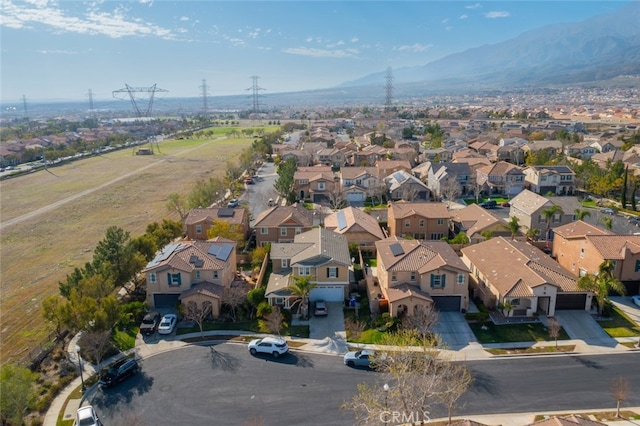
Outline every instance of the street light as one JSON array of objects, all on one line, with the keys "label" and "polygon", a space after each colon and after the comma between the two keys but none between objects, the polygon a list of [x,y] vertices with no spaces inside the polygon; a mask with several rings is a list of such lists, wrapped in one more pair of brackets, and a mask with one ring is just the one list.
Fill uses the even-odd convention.
[{"label": "street light", "polygon": [[383,386],[383,388],[385,396],[385,411],[389,410],[388,409],[388,395],[390,388],[390,387],[386,382]]},{"label": "street light", "polygon": [[86,389],[83,377],[83,368],[82,359],[80,355],[80,348],[77,344],[76,347],[76,352],[78,360],[78,363],[80,374],[82,384],[81,389],[82,393],[84,393]]}]

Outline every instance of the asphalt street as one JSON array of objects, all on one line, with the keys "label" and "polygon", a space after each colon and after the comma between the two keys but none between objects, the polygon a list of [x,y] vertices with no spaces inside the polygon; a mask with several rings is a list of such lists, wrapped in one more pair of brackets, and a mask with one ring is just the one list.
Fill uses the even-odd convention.
[{"label": "asphalt street", "polygon": [[[372,371],[347,368],[338,356],[293,351],[284,358],[275,360],[267,356],[250,356],[245,345],[225,343],[211,346],[190,346],[151,357],[143,361],[142,372],[112,389],[95,393],[91,402],[100,413],[105,424],[116,424],[199,425],[204,424],[237,425],[245,423],[253,417],[260,418],[265,426],[289,424],[322,425],[348,425],[353,423],[353,413],[339,409],[341,404],[357,393],[357,383],[384,382],[384,375]],[[629,382],[629,391],[623,406],[640,406],[640,352],[610,356],[550,355],[546,356],[497,358],[487,361],[468,361],[475,382],[461,400],[455,415],[492,414],[519,412],[542,412],[599,407],[616,407],[611,391],[611,379],[625,376]],[[431,408],[431,418],[447,416],[442,408]]]}]

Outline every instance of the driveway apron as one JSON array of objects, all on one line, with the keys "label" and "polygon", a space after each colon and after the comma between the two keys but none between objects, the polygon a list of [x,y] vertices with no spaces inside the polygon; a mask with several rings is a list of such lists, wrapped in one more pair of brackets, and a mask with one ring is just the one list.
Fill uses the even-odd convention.
[{"label": "driveway apron", "polygon": [[476,338],[464,317],[460,312],[439,312],[439,321],[434,331],[440,335],[445,345],[451,349],[455,350],[464,348],[471,343],[478,343]]},{"label": "driveway apron", "polygon": [[594,319],[591,314],[583,310],[562,310],[555,312],[555,316],[558,320],[571,339],[576,340],[582,340],[588,344],[600,346],[608,346],[615,347],[617,342],[604,331]]},{"label": "driveway apron", "polygon": [[310,338],[324,341],[328,344],[335,346],[337,352],[347,352],[346,335],[344,321],[343,304],[340,302],[327,302],[327,308],[328,312],[327,316],[316,317],[312,315],[309,320]]}]

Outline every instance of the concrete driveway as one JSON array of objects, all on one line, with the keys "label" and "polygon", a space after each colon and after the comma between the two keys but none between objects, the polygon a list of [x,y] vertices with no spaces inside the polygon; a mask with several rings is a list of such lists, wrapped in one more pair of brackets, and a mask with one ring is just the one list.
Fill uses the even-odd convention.
[{"label": "concrete driveway", "polygon": [[449,349],[457,350],[469,346],[470,343],[478,343],[476,338],[464,317],[464,315],[459,312],[439,312],[439,321],[434,331],[440,335],[443,340],[443,342]]},{"label": "concrete driveway", "polygon": [[315,344],[318,348],[322,347],[325,352],[340,354],[348,352],[348,347],[346,341],[346,335],[343,308],[343,302],[327,302],[327,316],[314,317],[312,314],[309,320],[310,339],[319,340]]},{"label": "concrete driveway", "polygon": [[555,317],[559,322],[572,340],[582,340],[591,345],[616,347],[617,341],[609,336],[594,319],[589,312],[582,310],[561,310],[555,312]]}]

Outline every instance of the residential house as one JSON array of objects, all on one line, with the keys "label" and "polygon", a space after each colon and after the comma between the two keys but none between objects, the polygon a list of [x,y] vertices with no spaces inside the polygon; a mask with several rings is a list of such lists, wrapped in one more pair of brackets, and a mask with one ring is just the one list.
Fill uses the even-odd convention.
[{"label": "residential house", "polygon": [[376,242],[377,256],[376,277],[379,290],[377,297],[382,310],[387,303],[389,314],[393,317],[400,317],[413,314],[421,307],[425,308],[431,304],[441,311],[459,311],[466,310],[468,306],[468,294],[469,270],[457,255],[450,245],[443,241],[430,241],[408,240],[390,236],[390,238]]},{"label": "residential house", "polygon": [[295,149],[297,150],[289,150],[281,151],[280,156],[282,161],[286,161],[290,158],[294,158],[298,167],[302,167],[311,166],[312,162],[312,156],[308,151],[301,150]]},{"label": "residential house", "polygon": [[388,217],[387,221],[390,236],[407,237],[424,240],[439,240],[444,237],[448,237],[450,215],[445,203],[420,203],[404,202],[391,202],[388,208]]},{"label": "residential house", "polygon": [[310,230],[313,226],[313,212],[298,203],[288,206],[277,206],[269,208],[258,215],[254,224],[254,228],[256,232],[256,244],[260,247],[279,242],[292,242],[297,234]]},{"label": "residential house", "polygon": [[553,229],[555,236],[553,243],[552,253],[560,265],[580,276],[598,273],[600,265],[606,260],[612,263],[614,276],[621,282],[640,282],[640,235],[620,235],[581,221],[576,221]]},{"label": "residential house", "polygon": [[565,155],[583,159],[591,158],[597,152],[596,148],[592,147],[589,143],[581,142],[570,145],[565,148]]},{"label": "residential house", "polygon": [[215,221],[221,221],[226,222],[240,231],[245,238],[248,238],[250,234],[249,216],[247,210],[241,207],[234,208],[212,207],[204,208],[191,209],[187,215],[184,222],[184,227],[188,238],[194,240],[205,240],[209,239],[207,235],[208,231],[213,225]]},{"label": "residential house", "polygon": [[428,200],[430,192],[427,186],[415,176],[404,170],[400,170],[384,178],[384,180],[390,200],[399,200],[401,199],[413,201],[418,200]]},{"label": "residential house", "polygon": [[377,145],[367,145],[360,150],[353,153],[353,166],[374,166],[376,162],[383,158],[387,156],[388,151],[387,149]]},{"label": "residential house", "polygon": [[428,171],[427,178],[427,185],[431,192],[440,197],[445,196],[450,187],[456,183],[460,186],[458,195],[466,194],[472,188],[471,169],[467,163],[434,163]]},{"label": "residential house", "polygon": [[478,168],[476,174],[477,184],[481,186],[490,196],[499,194],[503,194],[512,197],[520,193],[524,187],[524,174],[519,167],[507,162],[501,161],[491,165]]},{"label": "residential house", "polygon": [[[576,220],[576,210],[582,207],[576,197],[567,196],[563,197],[559,196],[547,198],[528,190],[524,190],[510,201],[510,217],[517,217],[521,226],[525,232],[532,229],[538,229],[540,238],[550,240],[553,238],[553,228],[567,224]],[[553,215],[548,224],[545,212],[556,205],[562,209]]]},{"label": "residential house", "polygon": [[450,210],[450,224],[451,234],[456,235],[462,231],[466,234],[471,244],[475,244],[484,241],[489,237],[494,237],[501,236],[510,237],[511,233],[506,227],[505,221],[499,217],[492,214],[491,211],[485,209],[476,204],[471,204],[461,209]]},{"label": "residential house", "polygon": [[328,195],[334,193],[335,185],[334,175],[330,166],[321,165],[317,165],[312,167],[299,167],[294,174],[294,191],[299,200],[310,200],[313,202],[321,202],[327,199]]},{"label": "residential house", "polygon": [[265,296],[271,305],[276,305],[291,309],[299,298],[291,292],[290,287],[299,276],[309,278],[312,283],[316,284],[315,288],[311,290],[310,301],[321,299],[328,301],[343,302],[347,297],[352,273],[350,269],[352,265],[346,236],[327,229],[318,227],[295,236],[294,241],[289,243],[274,243],[271,248],[270,257],[272,264],[272,272],[265,292]]},{"label": "residential house", "polygon": [[593,154],[591,157],[592,161],[598,165],[602,169],[606,169],[610,163],[612,164],[618,161],[624,161],[625,156],[625,152],[620,150],[615,150],[606,152]]},{"label": "residential house", "polygon": [[377,170],[377,175],[379,178],[383,178],[395,172],[403,170],[407,172],[411,172],[412,167],[410,162],[405,160],[390,160],[384,159],[376,162],[375,167]]},{"label": "residential house", "polygon": [[328,148],[322,149],[316,152],[314,158],[317,163],[329,166],[333,168],[338,168],[342,167],[346,164],[345,155],[343,152],[334,147],[335,148]]},{"label": "residential house", "polygon": [[505,161],[518,165],[523,164],[525,159],[524,155],[524,151],[521,145],[517,145],[511,144],[512,145],[498,146],[493,146],[487,155],[490,161],[494,162]]},{"label": "residential house", "polygon": [[524,169],[526,187],[537,194],[543,194],[552,193],[556,195],[573,195],[575,188],[575,173],[567,166],[541,166],[533,165]]},{"label": "residential house", "polygon": [[361,203],[365,201],[367,197],[371,196],[381,198],[386,192],[386,186],[384,186],[378,177],[378,169],[375,167],[343,167],[340,171],[340,185],[344,194],[345,198],[348,203]]},{"label": "residential house", "polygon": [[210,303],[212,318],[218,318],[220,311],[222,295],[225,289],[230,287],[235,280],[237,267],[236,260],[236,242],[218,237],[212,240],[202,241],[198,240],[177,242],[167,245],[153,260],[148,263],[142,273],[146,276],[147,305],[153,309],[175,308],[179,302],[186,303],[193,301],[199,304]]},{"label": "residential house", "polygon": [[551,316],[555,315],[556,310],[567,309],[590,310],[593,295],[578,288],[576,282],[578,277],[564,268],[538,248],[526,242],[501,237],[497,237],[461,249],[463,262],[472,270],[470,284],[475,298],[479,297],[487,307],[491,309],[508,302],[514,307],[507,315],[532,317],[535,313]]},{"label": "residential house", "polygon": [[375,241],[386,238],[377,219],[368,214],[363,210],[352,207],[348,207],[335,212],[326,217],[324,224],[325,228],[341,234],[345,235],[349,244],[357,244],[360,248],[370,250],[375,248]]},{"label": "residential house", "polygon": [[522,146],[522,148],[525,154],[525,158],[528,153],[533,152],[537,152],[546,151],[550,156],[554,156],[562,153],[563,147],[563,142],[556,140],[545,140],[543,141],[533,141],[527,144]]}]

